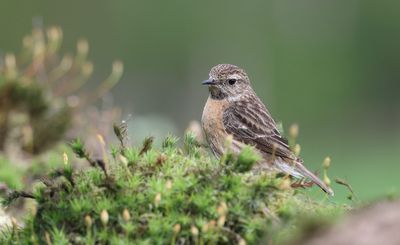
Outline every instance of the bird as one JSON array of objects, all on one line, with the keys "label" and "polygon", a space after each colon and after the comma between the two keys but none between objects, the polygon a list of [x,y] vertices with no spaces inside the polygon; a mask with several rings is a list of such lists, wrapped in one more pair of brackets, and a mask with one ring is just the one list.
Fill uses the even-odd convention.
[{"label": "bird", "polygon": [[262,170],[282,172],[295,178],[300,179],[309,179],[329,195],[333,196],[334,192],[318,177],[304,166],[302,159],[295,155],[289,146],[288,142],[280,133],[275,122],[270,113],[253,89],[248,75],[245,70],[235,65],[227,64],[219,64],[211,68],[208,79],[202,82],[202,84],[208,86],[209,95],[203,111],[201,122],[206,139],[213,154],[218,158],[222,156],[226,150],[225,143],[228,136],[232,138],[231,149],[234,153],[238,153],[247,145],[253,146],[263,159],[257,163],[257,169]]}]

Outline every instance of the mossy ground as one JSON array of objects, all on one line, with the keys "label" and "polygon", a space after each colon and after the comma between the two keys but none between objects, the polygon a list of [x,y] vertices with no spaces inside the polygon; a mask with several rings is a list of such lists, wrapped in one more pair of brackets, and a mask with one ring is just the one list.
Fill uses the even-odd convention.
[{"label": "mossy ground", "polygon": [[[65,155],[63,168],[54,170],[35,187],[32,196],[37,202],[35,211],[27,217],[23,227],[12,226],[0,236],[0,244],[70,244],[176,244],[215,244],[219,243],[236,244],[256,244],[264,240],[279,242],[294,234],[306,217],[334,217],[345,209],[341,206],[337,206],[326,199],[312,200],[302,190],[292,189],[288,178],[266,173],[255,174],[249,170],[258,158],[249,147],[238,156],[227,154],[220,160],[216,160],[198,143],[193,135],[189,133],[185,137],[182,149],[177,146],[177,138],[168,135],[159,149],[152,148],[152,139],[147,139],[142,146],[134,147],[111,147],[110,154],[106,152],[104,142],[100,139],[104,147],[102,159],[98,160],[91,157],[80,141],[72,142],[72,148],[78,157],[87,159],[93,168],[75,171]],[[15,193],[13,197],[3,201],[10,201],[22,193]]]}]

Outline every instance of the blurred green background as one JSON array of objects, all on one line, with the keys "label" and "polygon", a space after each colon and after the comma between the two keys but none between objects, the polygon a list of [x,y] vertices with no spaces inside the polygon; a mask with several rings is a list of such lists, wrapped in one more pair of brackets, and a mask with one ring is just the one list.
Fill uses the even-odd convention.
[{"label": "blurred green background", "polygon": [[[207,93],[206,88],[201,86],[199,82],[208,77],[208,71],[214,64],[230,62],[246,69],[258,94],[266,104],[277,121],[282,121],[286,129],[294,121],[300,125],[299,142],[302,146],[302,155],[307,165],[314,169],[320,168],[323,158],[328,155],[332,158],[331,179],[337,176],[348,181],[362,200],[368,200],[399,191],[400,155],[400,1],[319,1],[315,0],[297,1],[186,1],[105,1],[1,1],[0,6],[0,56],[9,51],[16,52],[20,49],[22,37],[31,31],[32,24],[45,26],[58,25],[63,28],[64,36],[63,50],[74,50],[77,38],[86,37],[90,44],[90,58],[95,64],[94,79],[106,77],[110,70],[110,61],[116,58],[121,59],[125,65],[124,78],[113,91],[114,105],[122,108],[124,117],[132,113],[130,124],[134,142],[147,135],[164,136],[168,131],[181,135],[191,119],[200,120]],[[342,186],[334,185],[337,195],[336,200],[344,200],[347,192]]]}]

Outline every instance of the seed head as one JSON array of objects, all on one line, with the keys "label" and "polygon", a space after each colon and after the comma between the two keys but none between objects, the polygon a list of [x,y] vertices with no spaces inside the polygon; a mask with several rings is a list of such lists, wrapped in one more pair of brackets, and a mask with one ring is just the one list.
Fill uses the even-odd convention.
[{"label": "seed head", "polygon": [[172,181],[171,180],[167,180],[166,185],[166,189],[168,190],[172,189]]},{"label": "seed head", "polygon": [[114,76],[118,76],[122,75],[124,66],[123,67],[123,63],[120,61],[114,61],[112,65],[112,73]]},{"label": "seed head", "polygon": [[128,209],[125,208],[123,211],[123,212],[122,216],[124,221],[127,222],[131,219],[130,213],[129,213]]},{"label": "seed head", "polygon": [[218,226],[219,227],[223,227],[225,223],[226,219],[226,217],[227,216],[223,215],[219,217],[217,222]]},{"label": "seed head", "polygon": [[48,29],[46,33],[48,38],[50,42],[56,42],[60,41],[60,40],[62,37],[62,32],[61,28],[54,26]]},{"label": "seed head", "polygon": [[100,213],[100,218],[103,225],[103,226],[107,226],[109,219],[109,215],[107,211],[108,210],[102,210],[101,215]]},{"label": "seed head", "polygon": [[221,202],[217,208],[217,214],[218,212],[219,216],[223,216],[226,215],[227,211],[228,213],[228,208],[226,203],[225,202]]},{"label": "seed head", "polygon": [[292,139],[296,139],[298,136],[299,132],[299,128],[298,124],[292,124],[289,129],[289,135]]},{"label": "seed head", "polygon": [[84,219],[86,227],[89,228],[91,228],[92,224],[93,224],[91,216],[87,214],[88,215],[85,215]]},{"label": "seed head", "polygon": [[63,162],[66,167],[68,164],[68,156],[65,151],[63,154]]},{"label": "seed head", "polygon": [[238,245],[246,245],[247,244],[245,240],[242,238],[241,238],[238,243]]},{"label": "seed head", "polygon": [[16,67],[16,59],[14,54],[10,53],[9,53],[5,55],[5,64],[7,69],[14,70]]},{"label": "seed head", "polygon": [[174,234],[178,234],[181,230],[181,225],[179,224],[175,224],[173,228],[173,230]]},{"label": "seed head", "polygon": [[126,166],[127,166],[129,162],[127,158],[122,155],[119,155],[119,158],[122,163]]},{"label": "seed head", "polygon": [[197,227],[193,225],[191,227],[191,232],[193,236],[197,237],[199,235],[199,231]]},{"label": "seed head", "polygon": [[326,157],[323,162],[323,167],[324,169],[328,169],[330,166],[331,158],[330,157]]},{"label": "seed head", "polygon": [[154,199],[154,202],[157,207],[160,203],[161,201],[161,193],[157,193]]},{"label": "seed head", "polygon": [[80,39],[77,43],[77,50],[78,54],[86,56],[89,50],[89,46],[88,41],[84,39]]}]

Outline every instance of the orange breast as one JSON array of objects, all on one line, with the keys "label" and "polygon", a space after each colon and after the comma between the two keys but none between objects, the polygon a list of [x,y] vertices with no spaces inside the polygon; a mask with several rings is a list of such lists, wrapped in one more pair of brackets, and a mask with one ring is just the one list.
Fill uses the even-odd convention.
[{"label": "orange breast", "polygon": [[222,155],[224,147],[224,142],[227,134],[223,125],[223,113],[225,109],[226,109],[228,105],[228,101],[224,100],[214,100],[209,97],[204,108],[202,118],[202,126],[206,136],[206,138],[214,154],[218,156]]}]

